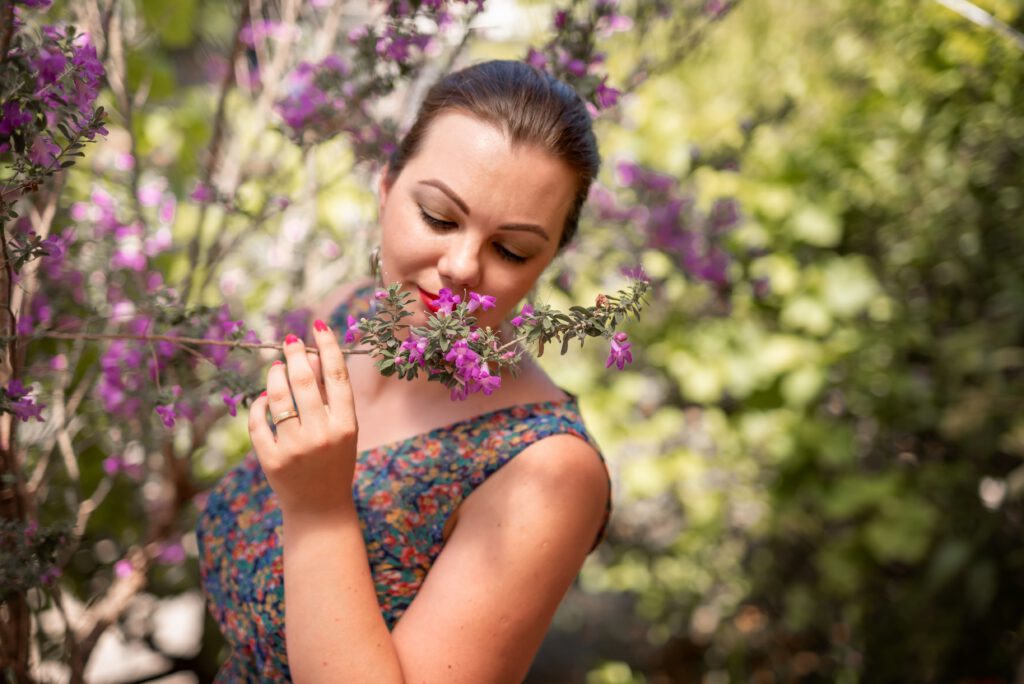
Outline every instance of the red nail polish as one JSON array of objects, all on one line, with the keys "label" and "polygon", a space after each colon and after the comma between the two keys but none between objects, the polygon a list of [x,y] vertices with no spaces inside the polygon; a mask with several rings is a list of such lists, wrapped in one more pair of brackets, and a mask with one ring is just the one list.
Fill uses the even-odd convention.
[{"label": "red nail polish", "polygon": [[282,361],[278,360],[277,360],[272,363],[272,366],[282,365],[283,363]]},{"label": "red nail polish", "polygon": [[328,331],[328,326],[321,320],[318,319],[314,321],[314,329],[320,332]]},{"label": "red nail polish", "polygon": [[284,342],[286,345],[294,343],[299,341],[299,338],[292,334],[288,334],[285,338]]},{"label": "red nail polish", "polygon": [[260,398],[267,396],[267,391],[263,391],[259,396],[260,396]]}]

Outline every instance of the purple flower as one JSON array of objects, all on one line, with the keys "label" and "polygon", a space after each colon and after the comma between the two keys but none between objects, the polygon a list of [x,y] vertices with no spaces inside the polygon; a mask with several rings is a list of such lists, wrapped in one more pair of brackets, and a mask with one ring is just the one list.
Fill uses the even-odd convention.
[{"label": "purple flower", "polygon": [[110,476],[115,476],[122,469],[123,463],[122,459],[118,456],[111,456],[104,459],[102,463],[102,467],[105,473]]},{"label": "purple flower", "polygon": [[58,82],[65,69],[66,59],[63,53],[58,50],[49,50],[42,47],[34,60],[34,68],[37,73],[37,86],[41,90],[52,84]]},{"label": "purple flower", "polygon": [[726,3],[721,0],[706,0],[704,10],[707,16],[713,19],[717,18],[725,12],[726,8]]},{"label": "purple flower", "polygon": [[32,145],[27,154],[28,159],[34,164],[38,166],[48,167],[54,163],[61,148],[47,137],[41,135],[36,137]]},{"label": "purple flower", "polygon": [[43,9],[49,8],[52,3],[52,0],[17,0],[17,3],[25,6],[30,8]]},{"label": "purple flower", "polygon": [[555,29],[560,31],[566,27],[568,18],[568,12],[565,10],[560,10],[555,13],[553,23]]},{"label": "purple flower", "polygon": [[164,183],[160,182],[153,182],[142,186],[138,189],[137,197],[141,205],[145,207],[152,207],[157,205],[160,201],[163,195]]},{"label": "purple flower", "polygon": [[606,85],[607,77],[604,77],[597,87],[595,94],[597,103],[602,109],[606,109],[615,105],[619,99],[622,92]]},{"label": "purple flower", "polygon": [[525,59],[525,62],[537,69],[542,70],[546,69],[548,61],[546,56],[541,52],[531,47]]},{"label": "purple flower", "polygon": [[495,391],[500,388],[501,382],[501,376],[491,375],[486,365],[482,364],[480,367],[480,371],[476,378],[476,382],[480,391],[489,396]]},{"label": "purple flower", "polygon": [[208,185],[201,181],[198,181],[189,196],[191,200],[201,203],[205,203],[213,201],[216,197],[215,191]]},{"label": "purple flower", "polygon": [[374,297],[378,300],[388,299],[388,292],[382,289],[375,290]]},{"label": "purple flower", "polygon": [[716,235],[720,235],[726,233],[739,224],[741,218],[738,203],[735,199],[729,198],[720,198],[714,201],[709,213],[709,226],[712,233]]},{"label": "purple flower", "polygon": [[233,417],[237,415],[237,407],[244,397],[244,394],[240,393],[231,395],[226,392],[222,394],[222,399],[228,408],[229,415],[233,416]]},{"label": "purple flower", "polygon": [[346,331],[344,337],[344,342],[348,344],[352,344],[357,342],[360,336],[359,322],[353,315],[348,315],[346,321]]},{"label": "purple flower", "polygon": [[616,166],[616,172],[620,184],[625,187],[632,187],[638,183],[643,173],[642,169],[638,164],[627,161],[620,161]]},{"label": "purple flower", "polygon": [[566,65],[566,70],[572,75],[578,77],[582,77],[586,75],[587,71],[587,66],[585,62],[579,59],[571,59]]},{"label": "purple flower", "polygon": [[459,375],[458,370],[464,370],[473,366],[479,357],[469,346],[466,340],[460,339],[454,343],[445,357],[446,362],[455,364],[457,370],[456,374]]},{"label": "purple flower", "polygon": [[623,369],[625,365],[632,362],[632,355],[630,349],[631,345],[627,340],[627,333],[619,332],[614,334],[610,342],[610,352],[605,364],[606,369],[614,364],[619,370]]},{"label": "purple flower", "polygon": [[492,308],[496,305],[496,301],[495,297],[487,295],[481,295],[472,291],[469,296],[470,300],[467,306],[469,312],[472,313],[479,308],[486,311]]},{"label": "purple flower", "polygon": [[165,426],[169,428],[174,427],[177,416],[174,403],[167,405],[161,405],[156,407],[155,411],[161,418]]},{"label": "purple flower", "polygon": [[16,129],[32,121],[33,117],[31,113],[26,111],[22,110],[18,102],[13,99],[3,103],[0,118],[0,137],[7,137]]},{"label": "purple flower", "polygon": [[450,314],[455,306],[461,302],[461,296],[453,294],[449,288],[441,288],[436,299],[433,300],[432,304],[437,307],[438,311],[446,314]]},{"label": "purple flower", "polygon": [[642,263],[635,266],[625,267],[620,270],[620,273],[628,278],[645,282],[650,283],[650,277],[644,269]]},{"label": "purple flower", "polygon": [[131,576],[133,569],[131,562],[125,558],[116,562],[114,566],[114,573],[117,578],[124,579]]},{"label": "purple flower", "polygon": [[525,322],[529,321],[532,317],[534,313],[533,307],[529,304],[526,304],[523,308],[510,322],[514,327],[518,328]]},{"label": "purple flower", "polygon": [[43,420],[41,412],[45,405],[36,403],[34,399],[28,396],[29,390],[17,378],[9,381],[5,391],[8,401],[8,410],[14,417],[26,422],[31,418],[35,418],[42,423]]},{"label": "purple flower", "polygon": [[607,37],[617,32],[624,32],[632,29],[634,25],[633,20],[629,17],[624,15],[612,13],[603,19],[603,25],[599,30],[599,34],[603,37]]},{"label": "purple flower", "polygon": [[158,559],[164,563],[171,564],[178,564],[185,560],[186,555],[183,546],[178,542],[164,543],[158,554]]},{"label": "purple flower", "polygon": [[350,30],[347,36],[347,40],[351,43],[356,43],[369,35],[369,31],[368,26],[362,25]]},{"label": "purple flower", "polygon": [[422,367],[426,367],[425,358],[425,353],[428,342],[428,338],[412,335],[402,343],[401,348],[408,351],[407,357],[404,363],[411,364],[417,363]]}]

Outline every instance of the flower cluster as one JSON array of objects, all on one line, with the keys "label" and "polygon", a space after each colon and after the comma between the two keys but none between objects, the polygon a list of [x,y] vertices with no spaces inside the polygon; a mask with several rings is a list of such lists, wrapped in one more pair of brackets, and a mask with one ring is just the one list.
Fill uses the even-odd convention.
[{"label": "flower cluster", "polygon": [[33,520],[25,523],[3,517],[0,521],[0,547],[4,552],[0,556],[0,600],[6,599],[10,595],[36,586],[52,584],[62,572],[56,563],[60,550],[67,542],[69,531],[67,525],[41,526]]},{"label": "flower cluster", "polygon": [[525,305],[510,321],[517,333],[512,340],[504,341],[489,327],[479,327],[473,313],[478,310],[486,311],[496,305],[494,297],[473,292],[465,299],[443,288],[433,303],[436,310],[424,326],[411,327],[400,322],[412,314],[406,310],[413,297],[395,284],[375,294],[376,307],[372,315],[350,323],[358,332],[358,341],[369,346],[379,371],[386,376],[394,375],[411,381],[423,369],[430,380],[441,382],[451,389],[451,399],[461,400],[478,391],[488,395],[501,387],[500,371],[506,366],[514,373],[525,347],[537,346],[542,352],[544,344],[554,341],[561,344],[561,353],[566,353],[570,340],[577,339],[581,345],[587,337],[605,337],[611,344],[606,367],[613,365],[620,369],[633,360],[626,334],[614,330],[627,316],[637,316],[648,286],[647,280],[637,280],[616,296],[602,295],[592,307],[573,306],[566,314],[545,305]]},{"label": "flower cluster", "polygon": [[566,9],[556,11],[553,21],[554,36],[542,49],[529,48],[524,61],[540,70],[547,71],[571,85],[585,100],[592,116],[596,117],[602,111],[615,106],[621,97],[621,91],[609,85],[607,74],[603,73],[606,54],[595,49],[595,39],[607,37],[615,33],[631,30],[634,20],[618,11],[616,0],[600,0],[590,5],[586,14]]},{"label": "flower cluster", "polygon": [[11,379],[5,388],[0,388],[0,412],[10,413],[20,420],[25,421],[34,418],[39,421],[43,421],[41,412],[45,405],[37,403],[33,397],[28,396],[30,391],[18,379]]},{"label": "flower cluster", "polygon": [[[388,22],[360,25],[351,29],[341,50],[317,62],[302,62],[284,79],[285,94],[276,104],[276,110],[290,138],[304,144],[313,144],[343,132],[349,139],[357,158],[363,160],[379,160],[393,152],[397,139],[397,126],[391,119],[380,119],[373,111],[373,102],[393,90],[398,81],[415,73],[437,49],[436,37],[455,23],[457,16],[468,22],[483,6],[483,0],[463,0],[457,4],[441,0],[388,0],[387,5]],[[254,36],[275,35],[280,31],[262,24],[250,31]],[[468,12],[452,5],[470,6]]]},{"label": "flower cluster", "polygon": [[[13,175],[5,179],[5,191],[0,202],[0,212],[13,218],[13,200],[36,187],[42,178],[74,163],[74,158],[82,156],[83,143],[108,132],[103,126],[103,109],[94,107],[105,73],[94,47],[85,35],[77,35],[73,26],[44,25],[36,37],[31,38],[24,32],[15,33],[6,55],[2,56],[5,68],[0,75],[0,92],[4,93],[0,106],[0,154],[13,153]],[[39,8],[49,4],[36,1],[27,6]]]}]

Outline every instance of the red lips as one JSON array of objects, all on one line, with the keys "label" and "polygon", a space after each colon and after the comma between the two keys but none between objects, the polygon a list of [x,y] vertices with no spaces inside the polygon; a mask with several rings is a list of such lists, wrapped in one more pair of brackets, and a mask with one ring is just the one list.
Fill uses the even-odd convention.
[{"label": "red lips", "polygon": [[432,312],[437,312],[440,308],[433,302],[438,298],[437,294],[430,293],[418,287],[420,297],[426,307]]}]

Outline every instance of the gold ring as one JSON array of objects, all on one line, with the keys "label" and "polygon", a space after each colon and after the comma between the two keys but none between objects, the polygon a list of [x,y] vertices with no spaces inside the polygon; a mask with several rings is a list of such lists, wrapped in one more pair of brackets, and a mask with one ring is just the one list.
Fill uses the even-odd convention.
[{"label": "gold ring", "polygon": [[294,409],[289,409],[272,417],[272,421],[275,426],[287,419],[300,416],[299,415],[298,411]]}]

